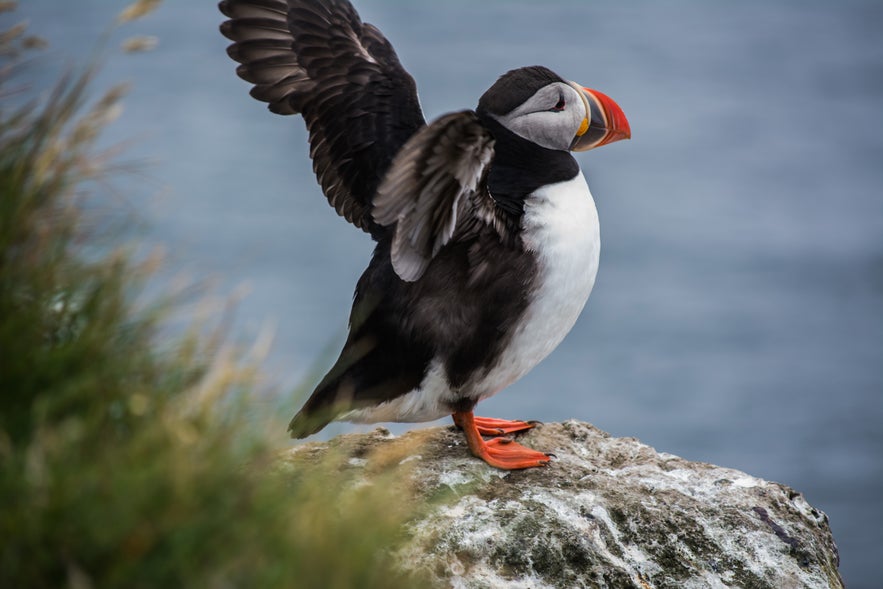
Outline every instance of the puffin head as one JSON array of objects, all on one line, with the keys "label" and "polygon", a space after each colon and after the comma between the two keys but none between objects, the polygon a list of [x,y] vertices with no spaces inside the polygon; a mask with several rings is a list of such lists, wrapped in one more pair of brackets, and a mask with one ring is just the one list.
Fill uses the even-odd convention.
[{"label": "puffin head", "polygon": [[605,94],[565,80],[541,65],[515,69],[504,74],[480,98],[477,111],[480,116],[490,116],[510,131],[523,138],[548,149],[567,151],[584,151],[630,137],[630,127],[622,109]]}]

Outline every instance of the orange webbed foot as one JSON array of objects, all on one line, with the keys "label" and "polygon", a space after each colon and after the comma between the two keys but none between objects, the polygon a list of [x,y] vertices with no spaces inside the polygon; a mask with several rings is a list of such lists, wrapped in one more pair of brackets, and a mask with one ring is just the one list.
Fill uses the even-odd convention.
[{"label": "orange webbed foot", "polygon": [[515,442],[509,438],[496,438],[486,441],[482,438],[482,434],[497,436],[531,429],[535,426],[535,422],[513,421],[476,417],[470,412],[458,412],[453,414],[454,421],[464,432],[467,442],[472,453],[494,467],[507,470],[522,469],[543,466],[549,463],[551,459],[549,454],[530,449]]}]

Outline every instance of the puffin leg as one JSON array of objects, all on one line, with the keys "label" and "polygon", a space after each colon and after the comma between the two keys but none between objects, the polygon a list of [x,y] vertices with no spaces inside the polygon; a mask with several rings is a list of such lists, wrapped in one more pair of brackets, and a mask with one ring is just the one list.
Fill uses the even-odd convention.
[{"label": "puffin leg", "polygon": [[[535,427],[539,422],[535,421],[506,420],[502,419],[479,417],[481,416],[473,416],[475,425],[482,436],[497,436],[520,432],[529,430]],[[463,430],[463,425],[457,416],[462,414],[455,413],[452,416],[457,427]]]},{"label": "puffin leg", "polygon": [[476,423],[476,419],[472,412],[467,412],[455,412],[452,416],[456,424],[463,429],[469,448],[473,455],[483,460],[488,464],[497,468],[508,470],[522,469],[546,465],[550,460],[549,455],[525,447],[508,438],[494,438],[485,442]]}]

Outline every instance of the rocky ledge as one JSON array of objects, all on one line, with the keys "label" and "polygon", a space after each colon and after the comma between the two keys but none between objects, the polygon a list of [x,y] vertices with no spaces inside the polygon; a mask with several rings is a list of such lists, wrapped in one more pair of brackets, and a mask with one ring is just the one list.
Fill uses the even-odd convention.
[{"label": "rocky ledge", "polygon": [[844,587],[838,572],[838,554],[825,514],[809,505],[800,493],[780,484],[762,480],[739,471],[687,460],[658,451],[632,438],[615,438],[586,423],[572,422],[543,424],[518,438],[523,445],[556,453],[557,458],[549,467],[509,472],[495,470],[469,455],[462,435],[452,428],[430,428],[395,437],[381,428],[372,433],[341,436],[327,443],[304,444],[291,450],[293,462],[318,460],[328,451],[343,452],[351,468],[363,470],[367,482],[380,471],[371,464],[383,462],[383,470],[398,469],[428,506],[408,525],[412,540],[400,554],[403,567],[427,572],[443,586],[466,588],[686,588],[747,587],[776,589]]}]

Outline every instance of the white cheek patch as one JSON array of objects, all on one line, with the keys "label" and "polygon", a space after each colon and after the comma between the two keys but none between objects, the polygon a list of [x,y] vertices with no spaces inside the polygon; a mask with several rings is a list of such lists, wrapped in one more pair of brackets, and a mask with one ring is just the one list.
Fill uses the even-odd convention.
[{"label": "white cheek patch", "polygon": [[[545,148],[557,150],[568,150],[585,117],[585,107],[573,88],[565,84],[555,84],[541,89],[523,104],[506,115],[495,117],[502,125],[517,135]],[[561,111],[549,110],[563,94],[567,106]]]},{"label": "white cheek patch", "polygon": [[537,144],[550,149],[560,149],[561,141],[560,142],[561,128],[562,118],[567,116],[565,112],[552,112],[547,111],[532,113],[517,117],[513,120],[508,122],[508,128],[516,134]]}]

